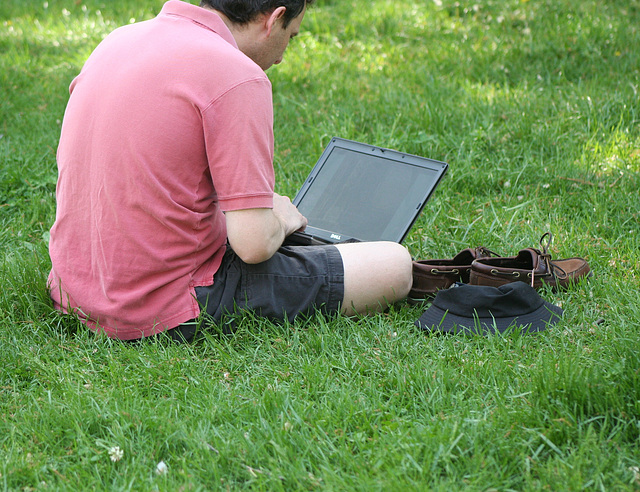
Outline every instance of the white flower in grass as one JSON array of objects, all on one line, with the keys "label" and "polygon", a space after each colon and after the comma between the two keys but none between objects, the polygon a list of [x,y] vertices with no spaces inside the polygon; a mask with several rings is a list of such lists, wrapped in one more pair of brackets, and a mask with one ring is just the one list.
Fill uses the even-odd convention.
[{"label": "white flower in grass", "polygon": [[168,471],[168,467],[164,461],[161,461],[157,464],[156,469],[156,474],[161,475],[163,475],[167,473]]},{"label": "white flower in grass", "polygon": [[109,449],[109,453],[111,461],[116,462],[120,461],[123,457],[124,453],[122,449],[118,446],[114,446]]}]

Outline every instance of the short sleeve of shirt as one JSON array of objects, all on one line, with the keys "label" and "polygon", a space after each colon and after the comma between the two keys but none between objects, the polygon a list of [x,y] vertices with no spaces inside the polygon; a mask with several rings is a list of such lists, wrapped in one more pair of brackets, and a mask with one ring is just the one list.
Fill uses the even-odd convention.
[{"label": "short sleeve of shirt", "polygon": [[211,102],[203,111],[203,125],[205,136],[206,150],[213,184],[221,210],[226,211],[254,208],[271,208],[273,204],[274,179],[273,160],[273,117],[271,84],[265,75],[244,81],[234,86]]}]

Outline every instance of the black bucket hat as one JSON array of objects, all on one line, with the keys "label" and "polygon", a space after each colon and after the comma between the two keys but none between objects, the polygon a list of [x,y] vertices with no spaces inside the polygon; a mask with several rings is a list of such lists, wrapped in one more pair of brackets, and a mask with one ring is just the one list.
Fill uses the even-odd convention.
[{"label": "black bucket hat", "polygon": [[498,287],[461,284],[438,292],[431,305],[416,322],[416,326],[431,332],[485,334],[505,331],[522,327],[523,332],[532,333],[542,331],[559,320],[563,313],[563,309],[546,301],[530,286],[522,282],[512,282]]}]

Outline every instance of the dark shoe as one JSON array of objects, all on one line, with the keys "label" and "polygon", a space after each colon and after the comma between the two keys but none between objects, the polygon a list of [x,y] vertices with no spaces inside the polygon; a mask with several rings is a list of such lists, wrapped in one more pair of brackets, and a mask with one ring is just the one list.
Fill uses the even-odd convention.
[{"label": "dark shoe", "polygon": [[[520,251],[515,257],[491,258],[486,258],[474,260],[471,270],[469,283],[472,285],[497,286],[516,281],[522,281],[537,289],[546,284],[555,289],[566,287],[581,278],[591,276],[590,268],[586,260],[579,258],[571,258],[552,261],[551,256],[548,252],[548,248],[551,243],[552,237],[550,233],[545,233],[539,241],[543,251],[533,248],[527,248]],[[548,240],[547,245],[543,244],[546,236]]]},{"label": "dark shoe", "polygon": [[446,289],[457,282],[468,283],[470,277],[471,265],[475,259],[486,258],[498,255],[483,247],[479,247],[474,249],[468,248],[460,252],[452,259],[442,259],[413,261],[413,286],[408,297],[410,301],[420,301],[435,296],[438,290]]}]

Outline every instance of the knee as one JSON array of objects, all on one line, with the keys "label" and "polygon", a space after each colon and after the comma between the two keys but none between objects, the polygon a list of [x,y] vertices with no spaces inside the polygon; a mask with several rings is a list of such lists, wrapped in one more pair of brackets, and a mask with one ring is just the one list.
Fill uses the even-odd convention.
[{"label": "knee", "polygon": [[405,298],[408,294],[412,286],[413,281],[412,270],[412,258],[408,250],[403,246],[397,243],[392,243],[393,256],[395,265],[394,270],[395,271],[394,282],[396,292],[399,299]]},{"label": "knee", "polygon": [[343,262],[345,275],[345,305],[349,306],[353,305],[355,312],[363,312],[376,309],[373,305],[385,307],[390,303],[406,298],[412,286],[412,260],[407,248],[395,242],[369,242],[367,243],[350,243],[336,245],[341,254]]},{"label": "knee", "polygon": [[400,244],[393,242],[380,243],[385,247],[385,253],[383,256],[385,264],[384,269],[386,280],[388,287],[392,289],[394,300],[404,299],[408,294],[412,286],[413,281],[412,272],[412,259],[410,254],[406,248]]}]

